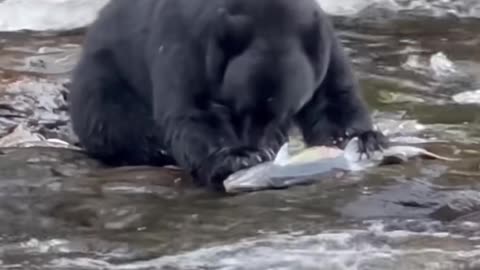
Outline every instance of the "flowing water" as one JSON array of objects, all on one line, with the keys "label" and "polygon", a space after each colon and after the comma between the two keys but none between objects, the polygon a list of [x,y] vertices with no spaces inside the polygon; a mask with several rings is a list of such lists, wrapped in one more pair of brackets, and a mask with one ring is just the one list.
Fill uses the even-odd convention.
[{"label": "flowing water", "polygon": [[[318,0],[332,16],[340,36],[352,58],[377,124],[391,135],[401,135],[410,142],[417,141],[440,154],[462,158],[462,162],[414,161],[404,165],[386,166],[323,181],[313,185],[224,197],[193,188],[179,170],[146,167],[105,169],[79,152],[66,149],[32,148],[7,148],[0,150],[0,269],[340,269],[449,269],[480,269],[480,126],[479,93],[457,94],[480,89],[480,2],[473,0]],[[76,29],[89,24],[104,1],[96,0],[0,0],[0,89],[5,92],[37,93],[38,102],[17,102],[21,109],[0,105],[2,135],[24,118],[46,136],[59,135],[45,131],[65,124],[63,116],[65,100],[49,103],[51,92],[65,98],[55,83],[66,78],[81,49],[82,31]]]}]

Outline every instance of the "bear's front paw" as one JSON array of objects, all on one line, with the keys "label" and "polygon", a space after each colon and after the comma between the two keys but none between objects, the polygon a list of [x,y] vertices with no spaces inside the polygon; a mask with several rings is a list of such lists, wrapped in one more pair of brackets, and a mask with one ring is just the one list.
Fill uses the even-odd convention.
[{"label": "bear's front paw", "polygon": [[369,157],[371,152],[380,151],[388,147],[389,142],[386,136],[382,133],[378,131],[377,131],[369,130],[371,131],[366,131],[356,134],[357,137],[358,135],[359,153],[364,154],[368,157]]},{"label": "bear's front paw", "polygon": [[223,182],[229,175],[235,172],[273,159],[275,156],[274,152],[270,150],[262,150],[249,147],[239,147],[235,148],[226,148],[218,151],[205,160],[196,172],[194,176],[200,183],[206,183],[208,187],[218,191],[224,191]]}]

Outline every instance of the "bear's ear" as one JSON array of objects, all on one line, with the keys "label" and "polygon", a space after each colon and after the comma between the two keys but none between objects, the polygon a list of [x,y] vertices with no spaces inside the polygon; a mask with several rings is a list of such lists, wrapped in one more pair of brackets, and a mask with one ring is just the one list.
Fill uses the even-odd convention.
[{"label": "bear's ear", "polygon": [[208,43],[206,59],[207,71],[207,75],[210,81],[215,84],[220,84],[227,64],[230,59],[243,51],[251,40],[253,31],[250,18],[244,15],[231,15],[224,9],[219,9],[217,13],[217,19],[213,21],[211,35]]}]

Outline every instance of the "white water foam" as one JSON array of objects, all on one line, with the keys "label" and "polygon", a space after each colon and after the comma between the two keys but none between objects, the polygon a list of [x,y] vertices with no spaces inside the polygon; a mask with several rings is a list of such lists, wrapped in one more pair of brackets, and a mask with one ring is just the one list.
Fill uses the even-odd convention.
[{"label": "white water foam", "polygon": [[328,231],[316,235],[288,234],[275,234],[253,239],[245,239],[236,243],[208,247],[176,255],[166,256],[155,259],[130,263],[112,264],[99,259],[81,258],[61,258],[53,260],[49,266],[52,269],[106,269],[110,270],[177,269],[189,270],[198,269],[238,270],[249,269],[312,269],[353,270],[364,269],[379,270],[388,269],[409,270],[426,269],[437,270],[474,269],[480,259],[480,251],[476,246],[476,241],[466,236],[427,229],[421,232],[415,232],[404,230],[385,230],[385,225],[381,222],[372,222],[367,228],[358,230]]},{"label": "white water foam", "polygon": [[480,89],[477,90],[469,91],[462,92],[454,95],[453,94],[452,99],[456,102],[462,104],[480,104]]},{"label": "white water foam", "polygon": [[[93,21],[101,7],[103,7],[109,0],[0,0],[0,31],[16,31],[26,29],[39,31],[50,30],[64,30],[86,26]],[[440,16],[448,14],[453,14],[460,17],[480,17],[480,1],[476,0],[344,0],[340,1],[336,0],[317,0],[324,10],[331,15],[353,16],[365,9],[371,7],[390,9],[395,11],[406,10],[417,10],[432,16]]]},{"label": "white water foam", "polygon": [[423,58],[418,55],[409,55],[405,63],[402,64],[402,67],[407,70],[413,71],[420,74],[428,76],[432,76],[433,78],[441,80],[458,78],[458,77],[467,75],[460,69],[462,68],[458,66],[453,62],[442,52],[438,52],[433,54],[427,59]]}]

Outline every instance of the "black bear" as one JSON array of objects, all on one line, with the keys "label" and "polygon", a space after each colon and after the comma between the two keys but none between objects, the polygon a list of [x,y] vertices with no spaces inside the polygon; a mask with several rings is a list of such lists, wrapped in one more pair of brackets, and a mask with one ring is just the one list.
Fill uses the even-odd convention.
[{"label": "black bear", "polygon": [[387,144],[385,137],[373,129],[369,113],[360,93],[349,62],[328,18],[315,0],[114,0],[105,6],[87,32],[80,60],[73,73],[70,97],[70,111],[73,127],[82,145],[92,156],[112,165],[158,165],[175,164],[188,170],[199,184],[220,189],[225,177],[232,172],[272,159],[274,154],[287,139],[288,129],[294,124],[299,127],[309,145],[339,145],[349,137],[360,136],[361,151],[368,153]]}]

